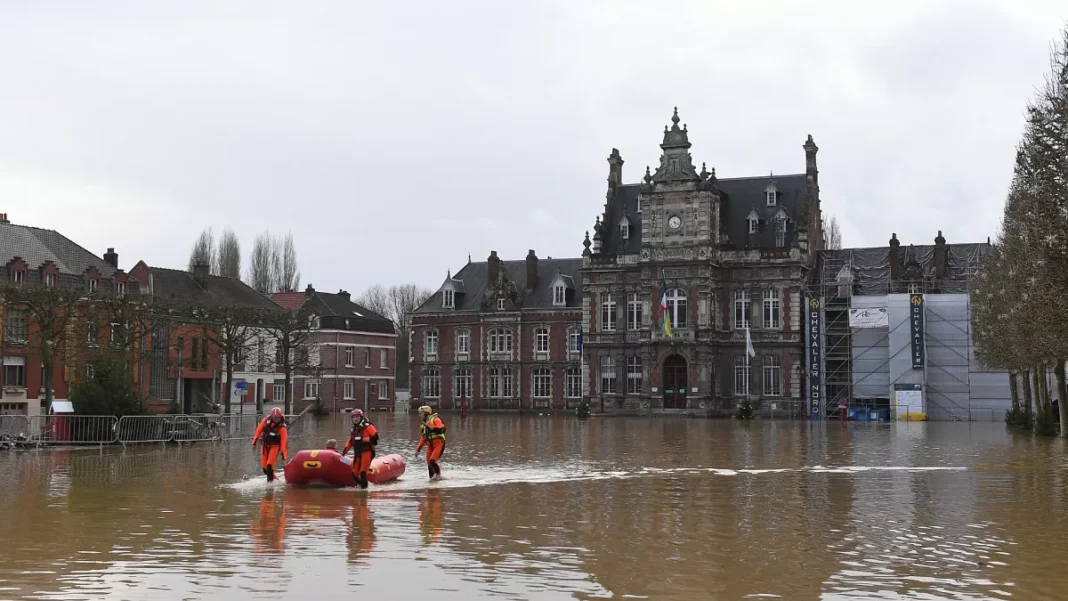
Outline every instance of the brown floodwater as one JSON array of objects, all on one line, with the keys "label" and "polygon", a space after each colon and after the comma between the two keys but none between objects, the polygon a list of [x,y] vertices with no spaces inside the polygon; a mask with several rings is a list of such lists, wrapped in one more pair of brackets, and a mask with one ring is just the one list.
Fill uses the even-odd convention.
[{"label": "brown floodwater", "polygon": [[[1068,585],[1068,466],[1063,441],[1014,436],[997,423],[860,424],[652,419],[578,419],[529,416],[446,416],[450,441],[443,460],[444,480],[428,485],[425,465],[411,461],[417,425],[412,415],[377,416],[383,453],[402,452],[411,462],[402,480],[368,490],[301,490],[265,484],[249,442],[72,450],[10,451],[0,453],[0,599],[217,600],[309,599],[351,595],[377,599],[471,599],[911,599],[1064,599]],[[314,423],[292,448],[314,448],[328,437],[343,438],[347,419],[333,416]]]}]

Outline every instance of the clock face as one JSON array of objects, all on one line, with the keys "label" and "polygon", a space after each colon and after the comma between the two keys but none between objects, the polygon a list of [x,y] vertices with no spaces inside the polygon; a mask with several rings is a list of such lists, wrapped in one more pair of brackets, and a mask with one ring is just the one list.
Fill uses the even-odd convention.
[{"label": "clock face", "polygon": [[677,215],[672,215],[668,220],[668,227],[673,230],[678,230],[681,226],[681,218]]}]

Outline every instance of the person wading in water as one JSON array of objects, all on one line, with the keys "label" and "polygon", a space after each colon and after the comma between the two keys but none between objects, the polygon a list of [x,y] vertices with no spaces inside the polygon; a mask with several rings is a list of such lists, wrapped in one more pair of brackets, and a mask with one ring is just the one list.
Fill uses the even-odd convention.
[{"label": "person wading in water", "polygon": [[375,455],[375,448],[379,439],[376,427],[366,418],[363,411],[355,408],[352,413],[352,429],[348,440],[341,455],[346,455],[350,449],[354,452],[353,462],[351,468],[354,479],[359,486],[365,490],[368,486],[367,472]]},{"label": "person wading in water", "polygon": [[427,449],[426,456],[430,480],[441,476],[441,470],[438,463],[445,447],[445,425],[429,406],[421,406],[419,410],[422,418],[420,442],[415,453],[417,458],[424,445]]},{"label": "person wading in water", "polygon": [[274,465],[280,453],[284,462],[287,457],[287,427],[284,420],[284,416],[281,409],[276,407],[271,410],[270,414],[261,421],[255,432],[251,446],[256,447],[257,442],[261,443],[261,467],[269,483],[275,480]]}]

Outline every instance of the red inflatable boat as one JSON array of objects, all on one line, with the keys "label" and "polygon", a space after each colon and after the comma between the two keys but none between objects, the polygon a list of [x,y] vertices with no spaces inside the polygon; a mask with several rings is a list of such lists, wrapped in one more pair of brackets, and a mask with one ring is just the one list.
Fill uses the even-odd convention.
[{"label": "red inflatable boat", "polygon": [[[284,468],[286,485],[340,487],[355,486],[351,469],[352,457],[344,456],[332,450],[303,450],[296,453]],[[394,454],[374,458],[368,472],[368,482],[376,484],[382,484],[399,478],[405,471],[405,460],[399,455]]]}]

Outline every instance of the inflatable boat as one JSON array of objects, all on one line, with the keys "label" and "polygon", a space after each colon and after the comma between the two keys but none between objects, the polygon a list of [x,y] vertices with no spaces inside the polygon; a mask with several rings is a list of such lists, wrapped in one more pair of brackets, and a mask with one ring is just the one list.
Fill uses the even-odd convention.
[{"label": "inflatable boat", "polygon": [[[338,453],[332,450],[303,450],[296,453],[284,468],[286,485],[303,486],[345,487],[356,485],[351,470],[352,458]],[[395,454],[373,458],[368,474],[368,482],[375,484],[381,484],[397,479],[404,473],[406,466],[403,457]]]}]

